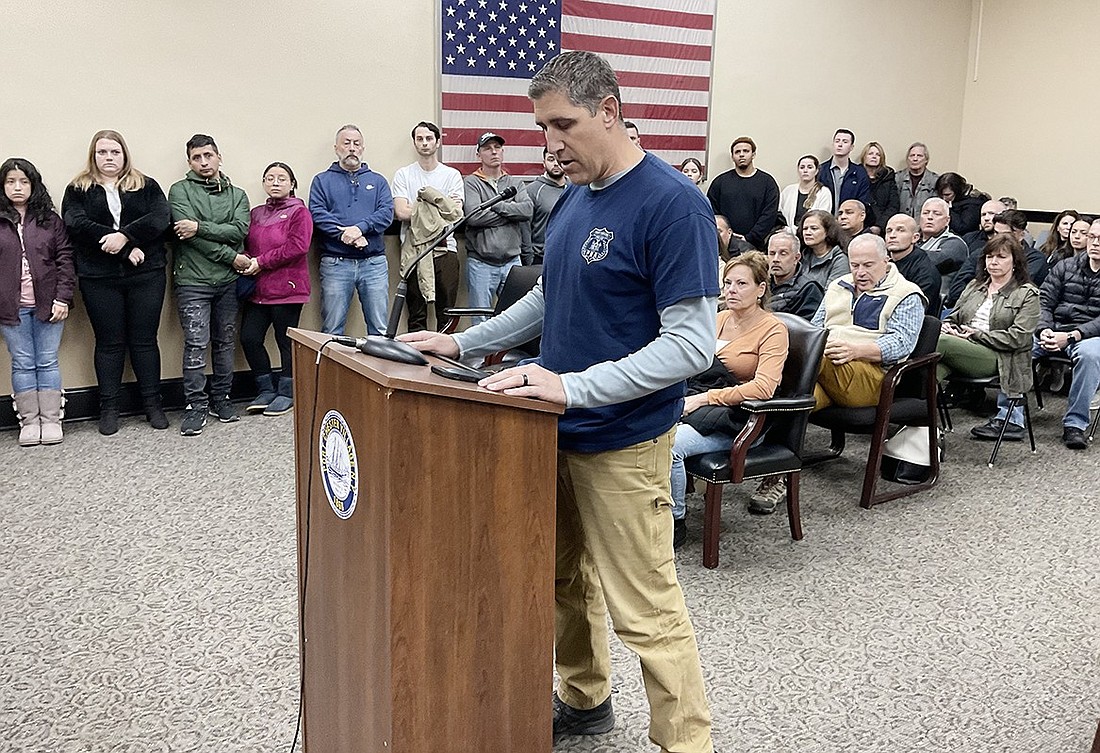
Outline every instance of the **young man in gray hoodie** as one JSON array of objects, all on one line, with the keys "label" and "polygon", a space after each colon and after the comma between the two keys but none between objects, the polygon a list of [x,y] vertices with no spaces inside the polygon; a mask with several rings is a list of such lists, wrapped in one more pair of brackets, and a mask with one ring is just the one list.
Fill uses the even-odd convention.
[{"label": "young man in gray hoodie", "polygon": [[524,265],[541,265],[543,261],[543,252],[545,241],[545,235],[550,214],[567,185],[565,175],[555,156],[544,147],[543,154],[544,174],[527,183],[525,189],[532,201],[533,211],[529,225],[525,226],[522,240],[521,259]]},{"label": "young man in gray hoodie", "polygon": [[[503,168],[504,138],[494,133],[486,131],[478,140],[478,154],[481,166],[464,181],[465,200],[463,208],[468,220],[465,228],[466,238],[468,306],[479,308],[492,308],[494,297],[498,295],[511,268],[520,264],[523,227],[529,224],[532,214],[532,202],[520,179],[507,174]],[[473,211],[484,202],[511,185],[518,189],[515,198],[498,203],[489,209],[479,213]],[[475,317],[474,324],[485,318]]]}]

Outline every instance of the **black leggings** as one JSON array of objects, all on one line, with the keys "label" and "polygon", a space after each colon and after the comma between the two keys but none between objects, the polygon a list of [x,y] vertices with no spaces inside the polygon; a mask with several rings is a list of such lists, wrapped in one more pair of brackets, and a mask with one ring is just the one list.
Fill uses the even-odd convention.
[{"label": "black leggings", "polygon": [[283,377],[291,378],[291,341],[287,334],[287,328],[298,326],[303,304],[258,304],[246,301],[242,304],[243,312],[240,334],[241,345],[249,365],[255,375],[260,376],[272,373],[272,367],[269,355],[265,346],[265,341],[268,328],[273,326],[275,339],[279,350]]},{"label": "black leggings", "polygon": [[80,278],[80,289],[95,337],[94,364],[100,391],[101,403],[110,404],[117,401],[120,391],[126,351],[130,354],[131,363],[143,400],[159,398],[161,364],[157,338],[166,286],[164,269],[127,277],[99,278]]}]

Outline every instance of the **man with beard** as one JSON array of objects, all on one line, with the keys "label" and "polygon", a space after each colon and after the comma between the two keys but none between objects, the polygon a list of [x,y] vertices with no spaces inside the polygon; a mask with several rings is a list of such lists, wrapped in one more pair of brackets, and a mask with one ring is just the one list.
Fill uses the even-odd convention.
[{"label": "man with beard", "polygon": [[746,241],[757,249],[763,249],[765,239],[777,224],[779,197],[779,188],[774,178],[765,172],[757,169],[753,164],[756,152],[755,142],[748,136],[737,137],[731,146],[731,154],[735,169],[723,173],[713,180],[707,194],[715,214],[720,214],[726,217],[735,238]]},{"label": "man with beard", "polygon": [[790,313],[810,321],[816,311],[823,296],[823,289],[819,283],[806,277],[802,272],[800,243],[796,235],[788,229],[782,228],[768,238],[767,251],[769,266],[772,311]]},{"label": "man with beard", "polygon": [[867,213],[865,204],[853,198],[842,202],[839,207],[837,214],[837,223],[847,236],[849,241],[857,236],[870,231],[865,226]]},{"label": "man with beard", "polygon": [[320,269],[322,330],[327,334],[343,335],[352,295],[358,293],[369,335],[377,335],[385,333],[388,316],[388,270],[383,234],[393,220],[394,204],[389,186],[385,178],[362,162],[363,136],[358,126],[349,124],[341,127],[336,134],[334,148],[337,159],[326,171],[315,176],[310,187],[309,207],[321,249]]},{"label": "man with beard", "polygon": [[942,277],[924,250],[917,246],[921,236],[919,228],[915,219],[904,213],[898,213],[888,220],[885,230],[885,241],[891,260],[906,279],[920,287],[927,300],[926,314],[939,317],[941,309],[941,293]]},{"label": "man with beard", "polygon": [[[422,121],[412,129],[412,141],[418,155],[417,161],[398,170],[393,179],[394,214],[401,223],[401,236],[403,245],[420,191],[427,186],[433,188],[453,202],[461,210],[464,197],[463,180],[458,170],[441,163],[438,157],[441,131],[434,123]],[[459,265],[456,242],[453,235],[433,251],[435,310],[437,327],[444,323],[444,311],[455,306],[459,285]],[[427,325],[427,303],[419,284],[409,284],[406,300],[409,331],[424,330]]]},{"label": "man with beard", "polygon": [[525,189],[533,204],[532,216],[529,226],[525,228],[521,253],[521,260],[524,265],[542,265],[546,229],[550,214],[564,190],[566,183],[565,175],[555,156],[544,147],[544,174],[526,184]]}]

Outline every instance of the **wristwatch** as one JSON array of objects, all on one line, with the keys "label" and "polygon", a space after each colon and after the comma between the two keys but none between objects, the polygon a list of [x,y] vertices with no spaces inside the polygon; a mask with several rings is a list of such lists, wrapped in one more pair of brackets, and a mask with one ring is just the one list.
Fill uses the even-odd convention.
[{"label": "wristwatch", "polygon": [[1067,334],[1067,342],[1072,343],[1079,343],[1081,338],[1072,331]]}]

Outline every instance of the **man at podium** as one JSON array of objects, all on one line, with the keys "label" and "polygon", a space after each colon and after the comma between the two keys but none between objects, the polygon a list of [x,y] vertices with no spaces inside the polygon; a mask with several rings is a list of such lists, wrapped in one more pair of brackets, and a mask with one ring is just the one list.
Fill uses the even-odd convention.
[{"label": "man at podium", "polygon": [[529,90],[537,123],[571,183],[552,212],[546,238],[543,278],[528,295],[500,315],[455,336],[420,331],[400,337],[419,349],[453,357],[476,357],[542,336],[540,359],[481,380],[485,389],[556,402],[567,407],[559,422],[556,579],[556,667],[561,680],[554,699],[554,736],[605,733],[613,727],[607,612],[619,637],[640,659],[651,712],[649,738],[667,753],[711,753],[710,719],[694,633],[675,571],[669,480],[673,434],[683,410],[684,379],[708,367],[713,355],[717,287],[713,264],[718,252],[711,208],[701,193],[673,168],[633,146],[623,124],[617,78],[607,62],[595,54],[578,51],[559,55],[533,78]]}]

